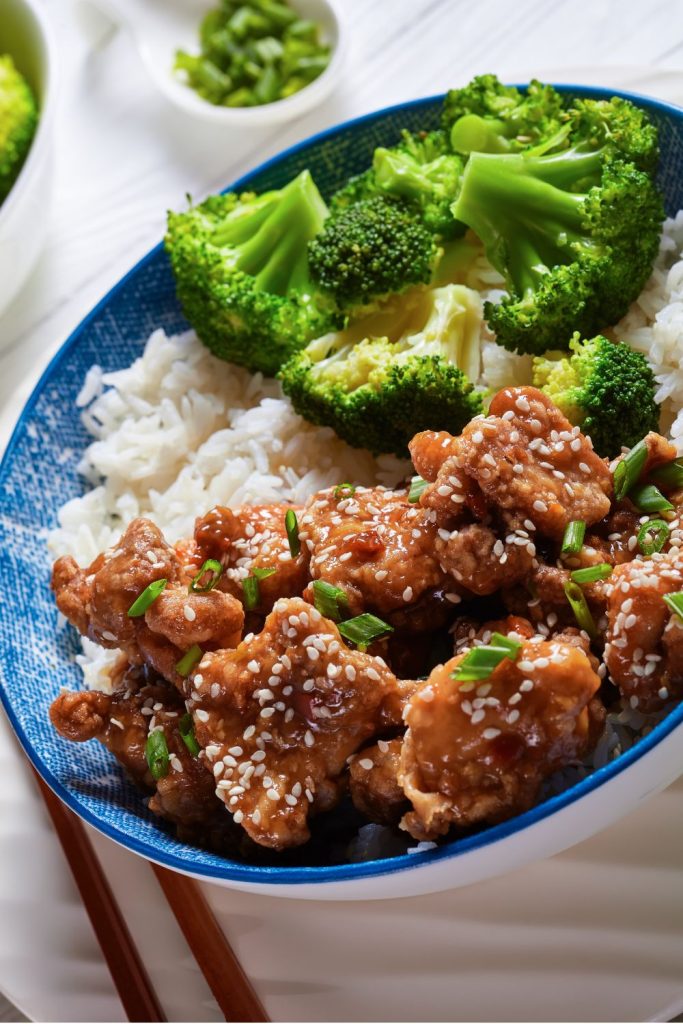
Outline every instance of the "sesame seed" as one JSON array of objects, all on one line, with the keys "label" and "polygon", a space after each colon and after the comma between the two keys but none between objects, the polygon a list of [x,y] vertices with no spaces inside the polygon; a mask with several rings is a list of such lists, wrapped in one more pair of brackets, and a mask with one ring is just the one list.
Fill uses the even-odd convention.
[{"label": "sesame seed", "polygon": [[272,717],[275,713],[275,708],[271,707],[266,707],[261,710],[260,715],[264,719]]},{"label": "sesame seed", "polygon": [[477,724],[482,721],[485,717],[485,709],[478,709],[471,715],[471,720],[472,724]]},{"label": "sesame seed", "polygon": [[208,722],[209,718],[209,713],[202,709],[197,709],[195,712],[196,717],[202,722],[204,723]]},{"label": "sesame seed", "polygon": [[522,698],[520,693],[515,693],[509,698],[508,703],[510,705],[514,705],[520,702]]},{"label": "sesame seed", "polygon": [[247,667],[248,671],[254,674],[260,673],[261,667],[256,660],[253,659],[248,662]]},{"label": "sesame seed", "polygon": [[484,439],[484,434],[480,431],[476,431],[472,436],[472,441],[476,444],[481,444]]},{"label": "sesame seed", "polygon": [[290,806],[296,806],[297,802],[297,798],[290,793],[286,793],[285,796],[285,802]]},{"label": "sesame seed", "polygon": [[196,619],[196,613],[194,609],[190,605],[186,603],[183,609],[184,616],[186,620],[191,622]]},{"label": "sesame seed", "polygon": [[249,725],[245,730],[243,734],[243,739],[246,740],[250,739],[254,734],[257,728],[253,725]]},{"label": "sesame seed", "polygon": [[304,742],[306,746],[310,748],[315,745],[315,740],[313,734],[310,730],[306,730],[304,737]]},{"label": "sesame seed", "polygon": [[526,679],[521,683],[519,688],[520,692],[530,692],[534,687],[533,681],[529,679]]},{"label": "sesame seed", "polygon": [[239,824],[243,821],[244,815],[242,810],[238,810],[233,814],[233,819],[235,823]]},{"label": "sesame seed", "polygon": [[484,739],[488,740],[492,740],[500,735],[500,730],[495,728],[488,728],[483,731],[482,735]]},{"label": "sesame seed", "polygon": [[280,797],[279,792],[274,788],[269,788],[265,794],[273,801],[278,801]]},{"label": "sesame seed", "polygon": [[534,501],[533,506],[534,510],[541,512],[547,512],[547,506],[545,502],[538,499]]},{"label": "sesame seed", "polygon": [[264,750],[258,749],[252,753],[251,758],[252,761],[257,763],[266,759],[266,754]]},{"label": "sesame seed", "polygon": [[319,652],[315,647],[309,646],[306,649],[309,659],[316,662],[319,658]]},{"label": "sesame seed", "polygon": [[520,711],[516,709],[508,713],[507,719],[508,723],[513,724],[519,719],[520,715]]}]

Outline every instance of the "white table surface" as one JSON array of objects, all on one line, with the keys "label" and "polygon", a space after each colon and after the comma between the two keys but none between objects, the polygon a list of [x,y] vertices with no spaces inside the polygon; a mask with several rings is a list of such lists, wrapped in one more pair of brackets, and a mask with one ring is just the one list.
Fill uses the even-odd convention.
[{"label": "white table surface", "polygon": [[[90,53],[74,22],[70,0],[43,0],[58,38],[61,90],[57,116],[55,201],[45,250],[29,283],[0,320],[4,348],[0,355],[0,411],[28,388],[27,379],[116,280],[162,236],[166,208],[181,205],[187,192],[197,198],[226,184],[257,163],[294,142],[339,121],[388,104],[441,91],[491,69],[508,79],[525,77],[546,68],[604,66],[605,85],[610,83],[610,66],[638,65],[683,68],[683,4],[678,0],[510,0],[336,0],[350,42],[345,77],[336,94],[321,107],[291,125],[231,134],[187,119],[154,94],[126,36],[118,34],[102,52]],[[0,1020],[24,1020],[16,1010],[0,1001]]]}]

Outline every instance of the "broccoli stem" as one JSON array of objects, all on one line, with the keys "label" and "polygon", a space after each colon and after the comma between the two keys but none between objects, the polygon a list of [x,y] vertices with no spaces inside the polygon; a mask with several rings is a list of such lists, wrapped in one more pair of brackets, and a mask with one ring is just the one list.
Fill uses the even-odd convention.
[{"label": "broccoli stem", "polygon": [[496,153],[505,153],[510,151],[510,144],[506,136],[510,134],[509,128],[503,121],[494,119],[487,119],[475,114],[466,114],[459,118],[453,125],[450,136],[451,146],[456,152],[468,154],[473,152]]},{"label": "broccoli stem", "polygon": [[259,288],[272,294],[285,295],[291,290],[306,291],[310,287],[308,271],[307,243],[321,231],[328,210],[309,172],[304,171],[280,191],[267,193],[252,203],[239,207],[215,228],[213,243],[234,248],[236,268],[254,277]]},{"label": "broccoli stem", "polygon": [[592,246],[584,226],[586,195],[567,191],[563,186],[593,175],[600,165],[600,155],[570,152],[546,157],[535,157],[522,154],[504,155],[475,153],[470,158],[463,177],[461,191],[452,208],[454,216],[472,228],[485,245],[489,259],[520,294],[531,294],[537,289],[539,279],[552,267],[573,262],[579,248]]}]

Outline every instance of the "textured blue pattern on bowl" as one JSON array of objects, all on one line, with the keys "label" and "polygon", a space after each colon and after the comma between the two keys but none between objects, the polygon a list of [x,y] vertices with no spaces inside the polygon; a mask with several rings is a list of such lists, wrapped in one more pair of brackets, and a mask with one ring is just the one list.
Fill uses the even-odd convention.
[{"label": "textured blue pattern on bowl", "polygon": [[[46,371],[23,412],[0,468],[0,562],[4,598],[0,605],[0,650],[1,697],[16,733],[37,769],[69,806],[97,828],[128,847],[152,859],[196,874],[255,882],[288,883],[337,880],[415,867],[426,859],[448,857],[499,840],[554,812],[616,775],[683,722],[683,704],[635,748],[572,789],[512,821],[426,853],[364,863],[317,867],[269,867],[246,865],[179,843],[146,809],[139,792],[127,782],[111,756],[96,742],[76,746],[56,736],[48,720],[48,707],[61,685],[78,687],[81,674],[72,661],[79,645],[72,630],[57,632],[57,615],[49,589],[50,566],[45,544],[45,532],[56,524],[58,507],[84,490],[76,469],[80,454],[89,440],[76,412],[75,400],[87,370],[95,361],[108,371],[127,366],[138,356],[147,337],[159,326],[172,334],[188,327],[176,301],[170,269],[161,246],[156,248],[116,286],[74,332]],[[381,111],[325,132],[273,159],[237,183],[258,191],[279,186],[307,167],[326,196],[368,165],[375,146],[395,143],[402,128],[430,128],[438,123],[440,98],[431,98]],[[683,110],[638,97],[630,97],[648,109],[660,127],[662,150],[661,180],[669,214],[683,207]],[[567,87],[568,93],[593,96],[613,95],[602,90]]]}]

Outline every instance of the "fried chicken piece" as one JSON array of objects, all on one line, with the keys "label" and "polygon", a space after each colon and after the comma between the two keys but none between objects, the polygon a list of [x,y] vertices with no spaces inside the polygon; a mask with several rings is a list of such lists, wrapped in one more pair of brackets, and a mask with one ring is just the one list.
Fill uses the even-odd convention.
[{"label": "fried chicken piece", "polygon": [[[559,539],[569,521],[582,520],[591,525],[609,513],[613,480],[606,462],[596,455],[589,440],[574,427],[543,393],[531,387],[502,389],[492,400],[488,416],[475,418],[464,428],[462,434],[447,444],[447,436],[424,432],[413,439],[410,448],[414,463],[433,476],[440,446],[446,455],[432,488],[424,491],[420,502],[434,504],[436,495],[442,498],[441,510],[468,506],[476,518],[483,519],[488,508],[503,509],[514,514],[527,529],[526,520],[542,534]],[[472,484],[481,491],[482,502]]]},{"label": "fried chicken piece", "polygon": [[647,559],[637,559],[615,568],[608,585],[608,623],[604,659],[610,676],[633,707],[645,712],[656,711],[671,698],[683,696],[683,676],[680,651],[681,623],[665,602],[663,596],[681,591],[683,587],[683,558],[677,549],[665,555],[656,555]]},{"label": "fried chicken piece", "polygon": [[536,550],[535,545],[527,530],[510,517],[504,516],[500,535],[490,526],[477,523],[468,524],[452,531],[440,529],[435,544],[435,552],[442,569],[453,577],[463,588],[479,596],[491,595],[502,588],[511,586],[528,576],[536,565]]},{"label": "fried chicken piece", "polygon": [[276,568],[276,573],[259,580],[259,602],[255,610],[265,615],[279,598],[300,595],[309,581],[308,550],[304,544],[298,556],[292,558],[284,518],[290,509],[301,519],[301,508],[283,503],[269,505],[243,506],[233,509],[217,505],[195,523],[195,537],[198,565],[208,558],[217,559],[224,567],[225,571],[219,586],[242,601],[244,597],[243,582],[254,570]]},{"label": "fried chicken piece", "polygon": [[254,841],[277,851],[302,844],[309,838],[308,816],[335,806],[339,796],[340,778],[349,757],[380,730],[396,724],[398,682],[382,660],[346,647],[334,623],[322,617],[315,608],[299,598],[277,601],[259,636],[247,637],[237,649],[209,653],[202,659],[193,678],[188,705],[193,714],[197,738],[213,766],[218,796]]},{"label": "fried chicken piece", "polygon": [[370,820],[382,824],[396,824],[409,806],[402,788],[398,780],[402,742],[402,738],[398,737],[387,741],[382,739],[372,747],[366,748],[352,758],[349,767],[349,780],[351,797],[355,807]]},{"label": "fried chicken piece", "polygon": [[399,780],[413,807],[401,823],[419,841],[446,834],[452,825],[464,826],[502,821],[531,807],[537,798],[541,782],[559,768],[586,755],[596,736],[590,725],[589,706],[601,683],[584,649],[559,637],[548,641],[536,636],[525,640],[515,661],[504,658],[485,682],[457,682],[450,677],[466,655],[460,655],[434,671],[410,701],[405,717],[408,728],[402,747]]},{"label": "fried chicken piece", "polygon": [[[132,664],[146,663],[171,683],[182,686],[182,680],[174,667],[183,654],[195,644],[215,646],[234,646],[239,642],[244,622],[243,606],[233,597],[216,589],[203,593],[188,593],[186,572],[176,553],[165,541],[159,529],[150,520],[139,518],[131,522],[113,550],[99,555],[87,569],[80,569],[70,556],[58,559],[54,566],[52,582],[58,608],[80,632],[104,647],[124,650]],[[148,585],[160,579],[168,581],[165,589],[140,617],[129,617],[129,609]]]},{"label": "fried chicken piece", "polygon": [[[429,628],[435,628],[434,615],[439,610],[448,614],[449,606],[439,591],[449,593],[447,578],[439,566],[434,550],[438,529],[427,511],[408,502],[407,491],[357,487],[353,495],[336,497],[333,488],[317,493],[308,501],[301,519],[300,537],[311,553],[310,571],[313,579],[321,579],[346,591],[351,615],[369,611],[384,617],[393,612],[410,611],[422,598],[434,596],[433,609]],[[312,596],[310,587],[304,595],[308,598]],[[460,598],[455,590],[455,602]]]},{"label": "fried chicken piece", "polygon": [[476,480],[489,502],[495,506],[514,511],[521,519],[528,518],[542,534],[560,539],[567,524],[573,520],[582,520],[589,524],[599,521],[609,512],[612,489],[612,479],[608,466],[593,450],[589,440],[574,427],[543,393],[533,388],[504,388],[492,400],[487,418],[467,424],[461,436],[464,471]]},{"label": "fried chicken piece", "polygon": [[[147,806],[157,815],[177,825],[192,826],[211,822],[220,806],[215,797],[212,777],[203,757],[192,757],[181,736],[177,725],[185,712],[184,704],[175,690],[163,684],[145,684],[139,675],[132,671],[127,673],[119,687],[111,695],[97,691],[61,692],[50,708],[51,723],[61,735],[74,742],[82,742],[96,738],[111,752],[140,787],[153,794]],[[156,781],[151,774],[145,754],[149,734],[157,729],[163,732],[169,754],[168,772]]]}]

